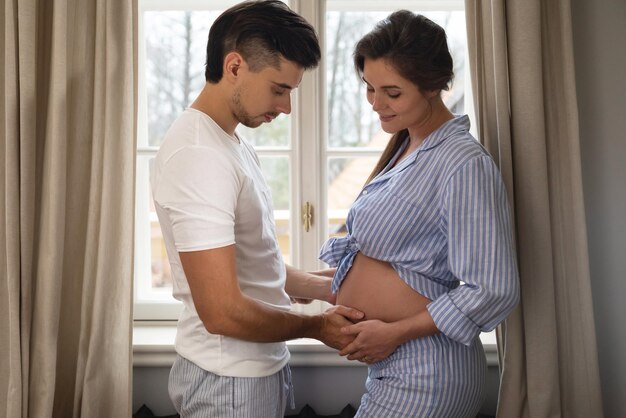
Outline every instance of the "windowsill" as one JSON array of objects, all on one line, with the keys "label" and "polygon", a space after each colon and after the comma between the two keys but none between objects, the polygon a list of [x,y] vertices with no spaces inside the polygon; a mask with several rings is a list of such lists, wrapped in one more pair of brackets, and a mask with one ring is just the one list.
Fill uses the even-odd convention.
[{"label": "windowsill", "polygon": [[[174,345],[176,329],[176,322],[172,321],[154,322],[146,321],[142,322],[135,322],[133,329],[133,366],[138,367],[171,367],[176,356]],[[313,339],[288,340],[287,345],[291,354],[290,365],[296,367],[330,366],[335,367],[366,367],[363,363],[348,360],[338,355],[337,351]],[[498,366],[495,338],[485,338],[483,342],[488,366]]]}]

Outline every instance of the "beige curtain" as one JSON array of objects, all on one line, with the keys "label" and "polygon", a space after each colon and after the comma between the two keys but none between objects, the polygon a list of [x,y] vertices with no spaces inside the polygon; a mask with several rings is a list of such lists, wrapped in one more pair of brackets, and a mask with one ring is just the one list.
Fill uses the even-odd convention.
[{"label": "beige curtain", "polygon": [[125,417],[131,414],[131,369],[133,216],[135,123],[135,6],[133,1],[79,0],[5,0],[0,7],[1,36],[0,101],[0,171],[0,318],[0,417]]},{"label": "beige curtain", "polygon": [[506,322],[505,332],[500,333],[501,382],[498,415],[504,418],[579,417],[603,417],[591,292],[581,175],[570,7],[569,1],[513,0],[466,0],[470,61],[477,119],[481,139],[500,165],[514,211],[521,286],[521,303]]}]

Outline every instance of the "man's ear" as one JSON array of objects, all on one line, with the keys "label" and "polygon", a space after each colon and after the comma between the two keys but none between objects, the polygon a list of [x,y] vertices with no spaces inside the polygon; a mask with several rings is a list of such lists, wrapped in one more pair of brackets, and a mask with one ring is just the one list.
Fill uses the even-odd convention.
[{"label": "man's ear", "polygon": [[235,52],[230,52],[225,56],[223,66],[223,73],[224,77],[233,82],[238,78],[239,72],[241,68],[245,63],[245,61],[239,53]]}]

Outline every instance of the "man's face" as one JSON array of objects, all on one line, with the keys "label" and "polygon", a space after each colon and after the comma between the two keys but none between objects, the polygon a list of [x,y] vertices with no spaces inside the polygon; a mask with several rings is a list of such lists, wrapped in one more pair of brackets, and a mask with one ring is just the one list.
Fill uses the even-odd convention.
[{"label": "man's face", "polygon": [[291,110],[291,93],[301,82],[304,71],[300,66],[293,62],[281,58],[279,69],[268,66],[257,72],[250,71],[248,67],[241,68],[240,80],[233,93],[232,100],[232,111],[235,118],[244,126],[255,128],[264,123],[269,123],[281,113],[289,114]]}]

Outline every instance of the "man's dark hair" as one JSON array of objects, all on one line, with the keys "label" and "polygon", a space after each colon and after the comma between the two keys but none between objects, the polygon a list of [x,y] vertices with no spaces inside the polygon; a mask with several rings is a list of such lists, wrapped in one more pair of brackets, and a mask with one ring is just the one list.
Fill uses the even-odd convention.
[{"label": "man's dark hair", "polygon": [[211,27],[208,38],[205,77],[208,82],[217,83],[222,79],[224,57],[230,52],[235,51],[242,55],[252,71],[259,71],[268,66],[279,68],[281,56],[288,60],[296,63],[306,70],[318,66],[321,55],[318,39],[312,26],[303,17],[292,11],[284,2],[277,0],[264,0],[260,1],[246,1],[230,8],[220,15]]}]

